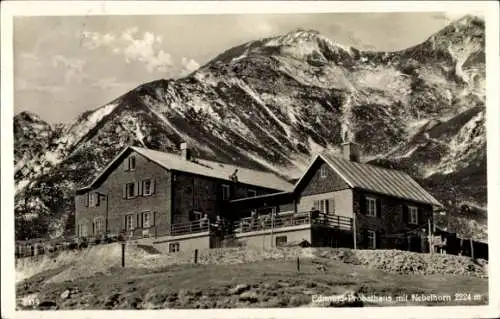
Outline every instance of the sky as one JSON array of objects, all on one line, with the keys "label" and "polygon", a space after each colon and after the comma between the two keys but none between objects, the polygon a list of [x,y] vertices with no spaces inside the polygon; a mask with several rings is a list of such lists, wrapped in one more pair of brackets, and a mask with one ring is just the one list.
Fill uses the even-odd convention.
[{"label": "sky", "polygon": [[459,16],[441,12],[409,13],[352,13],[213,15],[101,16],[66,16],[14,17],[14,110],[16,114],[22,111],[34,112],[50,124],[71,122],[82,112],[99,107],[143,83],[163,78],[178,78],[188,74],[229,48],[259,38],[287,33],[297,29],[314,29],[335,42],[360,49],[383,51],[403,49],[421,42]]}]

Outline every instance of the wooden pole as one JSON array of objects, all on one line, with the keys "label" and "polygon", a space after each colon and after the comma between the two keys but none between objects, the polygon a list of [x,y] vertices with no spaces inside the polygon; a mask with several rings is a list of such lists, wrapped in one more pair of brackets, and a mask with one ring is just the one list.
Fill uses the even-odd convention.
[{"label": "wooden pole", "polygon": [[430,218],[428,218],[428,233],[429,249],[429,253],[431,254],[433,253],[433,249],[432,238],[433,234],[432,231]]},{"label": "wooden pole", "polygon": [[299,273],[300,269],[300,260],[298,256],[297,258],[297,270]]},{"label": "wooden pole", "polygon": [[125,267],[125,245],[126,245],[123,241],[122,246],[122,267]]},{"label": "wooden pole", "polygon": [[474,250],[472,237],[470,237],[469,241],[470,241],[471,257],[473,260],[474,258]]},{"label": "wooden pole", "polygon": [[194,254],[194,264],[197,264],[198,258],[198,249],[195,249]]},{"label": "wooden pole", "polygon": [[356,236],[357,238],[356,225],[356,221],[355,223],[356,219],[354,214],[352,221],[353,235],[353,246],[355,251],[357,248],[357,240]]},{"label": "wooden pole", "polygon": [[275,208],[273,207],[271,211],[271,231],[270,235],[271,239],[271,249],[274,245],[272,244],[274,244],[273,240],[274,224],[274,216]]}]

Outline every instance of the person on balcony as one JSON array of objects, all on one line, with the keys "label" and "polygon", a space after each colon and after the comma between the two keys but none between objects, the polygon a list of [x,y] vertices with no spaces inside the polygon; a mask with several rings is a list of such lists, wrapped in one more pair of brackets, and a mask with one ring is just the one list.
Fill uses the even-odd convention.
[{"label": "person on balcony", "polygon": [[205,214],[204,215],[200,220],[200,228],[202,229],[208,226],[209,218],[208,220],[208,216],[209,215]]}]

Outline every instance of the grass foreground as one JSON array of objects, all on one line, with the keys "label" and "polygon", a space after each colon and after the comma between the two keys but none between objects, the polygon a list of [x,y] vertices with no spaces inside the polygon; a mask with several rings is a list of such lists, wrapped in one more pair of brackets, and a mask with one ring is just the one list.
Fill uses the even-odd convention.
[{"label": "grass foreground", "polygon": [[297,269],[297,260],[291,258],[257,261],[238,264],[199,264],[171,265],[153,269],[112,266],[106,273],[98,272],[89,277],[59,282],[49,281],[53,276],[61,272],[63,267],[46,270],[18,283],[16,288],[17,304],[18,309],[82,309],[160,309],[179,308],[183,309],[277,307],[316,307],[416,306],[484,305],[488,303],[488,279],[469,276],[435,274],[431,275],[411,274],[399,274],[377,270],[361,265],[355,265],[328,258],[315,257],[300,259],[300,270]]}]

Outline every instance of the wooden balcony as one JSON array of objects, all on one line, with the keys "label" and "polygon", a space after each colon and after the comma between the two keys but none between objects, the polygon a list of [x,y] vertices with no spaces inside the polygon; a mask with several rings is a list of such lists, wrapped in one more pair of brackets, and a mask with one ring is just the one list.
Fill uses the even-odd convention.
[{"label": "wooden balcony", "polygon": [[211,232],[213,229],[213,224],[212,226],[209,220],[202,221],[204,220],[197,220],[195,221],[186,223],[178,224],[172,224],[168,235],[173,236],[178,236],[182,235],[199,233],[206,232]]},{"label": "wooden balcony", "polygon": [[317,212],[303,212],[299,213],[291,213],[279,214],[273,218],[269,215],[265,215],[257,217],[248,217],[235,222],[234,227],[235,233],[242,233],[287,227],[293,226],[306,225],[325,227],[348,231],[352,231],[353,227],[353,219],[351,218],[337,215],[330,215]]}]

